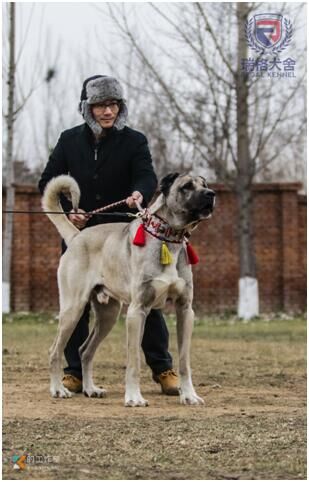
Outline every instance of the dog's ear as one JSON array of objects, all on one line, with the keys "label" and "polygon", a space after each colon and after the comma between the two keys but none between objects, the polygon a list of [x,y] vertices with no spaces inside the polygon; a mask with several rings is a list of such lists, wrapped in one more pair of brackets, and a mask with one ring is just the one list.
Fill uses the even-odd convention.
[{"label": "dog's ear", "polygon": [[169,191],[170,188],[174,181],[179,175],[179,173],[170,173],[161,180],[159,188],[162,193],[166,196],[168,195]]}]

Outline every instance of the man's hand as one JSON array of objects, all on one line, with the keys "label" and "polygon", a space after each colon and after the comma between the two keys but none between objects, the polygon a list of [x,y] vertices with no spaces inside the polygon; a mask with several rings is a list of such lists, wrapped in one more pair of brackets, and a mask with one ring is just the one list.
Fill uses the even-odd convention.
[{"label": "man's hand", "polygon": [[85,213],[85,211],[81,209],[78,209],[78,213],[75,213],[74,210],[71,210],[71,213],[73,214],[69,214],[69,218],[72,223],[79,229],[82,229],[86,224],[90,216],[88,216],[84,214],[77,214],[80,213]]},{"label": "man's hand", "polygon": [[136,201],[140,204],[142,204],[143,200],[143,196],[140,192],[136,191],[134,191],[131,195],[131,196],[126,199],[126,201],[127,205],[131,208],[135,208],[136,206]]}]

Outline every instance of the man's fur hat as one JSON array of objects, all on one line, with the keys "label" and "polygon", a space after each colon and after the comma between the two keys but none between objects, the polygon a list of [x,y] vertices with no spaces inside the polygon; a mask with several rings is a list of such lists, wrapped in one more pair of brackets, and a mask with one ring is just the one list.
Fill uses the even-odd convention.
[{"label": "man's fur hat", "polygon": [[98,137],[102,134],[103,130],[99,123],[95,121],[91,111],[91,105],[113,99],[119,101],[119,112],[113,127],[119,130],[123,129],[125,127],[128,114],[127,106],[123,97],[123,90],[121,85],[118,80],[112,77],[100,75],[96,75],[86,79],[83,84],[79,106],[79,110],[85,121],[91,129],[96,137]]}]

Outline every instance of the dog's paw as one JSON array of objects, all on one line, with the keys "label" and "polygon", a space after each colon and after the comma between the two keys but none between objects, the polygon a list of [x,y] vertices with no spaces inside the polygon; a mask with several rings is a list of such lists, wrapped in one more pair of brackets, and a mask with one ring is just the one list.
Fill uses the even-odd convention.
[{"label": "dog's paw", "polygon": [[55,398],[70,398],[72,397],[72,393],[65,387],[62,385],[55,387],[51,387],[50,392],[52,397]]},{"label": "dog's paw", "polygon": [[184,405],[203,405],[205,404],[204,400],[195,393],[189,394],[180,393],[180,403]]},{"label": "dog's paw", "polygon": [[144,399],[141,395],[130,395],[125,397],[125,406],[128,407],[144,407],[149,405],[148,401]]},{"label": "dog's paw", "polygon": [[86,397],[95,398],[102,398],[106,397],[107,391],[107,390],[99,388],[100,387],[92,386],[94,387],[87,388],[83,388],[83,392]]}]

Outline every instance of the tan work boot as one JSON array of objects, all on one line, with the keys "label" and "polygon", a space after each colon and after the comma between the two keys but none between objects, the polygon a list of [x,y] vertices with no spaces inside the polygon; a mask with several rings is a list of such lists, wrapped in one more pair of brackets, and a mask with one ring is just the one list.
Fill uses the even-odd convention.
[{"label": "tan work boot", "polygon": [[82,391],[82,381],[73,375],[69,374],[65,374],[62,380],[62,381],[65,388],[74,393],[81,393]]},{"label": "tan work boot", "polygon": [[162,394],[163,393],[170,396],[174,396],[179,395],[179,381],[178,377],[176,373],[173,369],[170,369],[165,371],[158,375],[153,374],[153,380],[161,385]]}]

